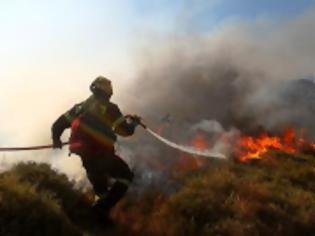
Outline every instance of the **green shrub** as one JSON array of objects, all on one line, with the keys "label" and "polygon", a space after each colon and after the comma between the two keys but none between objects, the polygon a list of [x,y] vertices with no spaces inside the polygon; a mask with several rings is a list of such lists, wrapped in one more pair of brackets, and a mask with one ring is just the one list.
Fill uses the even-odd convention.
[{"label": "green shrub", "polygon": [[87,207],[78,208],[77,206],[82,204],[82,193],[74,188],[74,183],[70,182],[66,176],[51,169],[48,164],[21,163],[0,175],[0,235],[81,235],[80,230],[70,219],[77,219],[81,216],[80,209],[84,209],[85,213]]}]

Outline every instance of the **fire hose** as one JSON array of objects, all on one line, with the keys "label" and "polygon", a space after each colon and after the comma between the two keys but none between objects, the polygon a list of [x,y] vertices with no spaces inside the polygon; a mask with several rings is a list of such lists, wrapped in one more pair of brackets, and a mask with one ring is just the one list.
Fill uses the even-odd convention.
[{"label": "fire hose", "polygon": [[[168,146],[181,151],[187,153],[194,155],[206,157],[211,158],[221,158],[221,159],[225,158],[225,155],[221,154],[222,153],[215,152],[209,149],[200,149],[190,146],[181,145],[173,142],[161,136],[149,128],[141,121],[139,124],[142,127],[151,135]],[[0,147],[0,152],[9,152],[24,151],[37,150],[48,149],[52,149],[54,145],[50,144],[48,145],[33,146],[21,147]],[[63,141],[62,146],[71,144],[68,142],[64,142]]]},{"label": "fire hose", "polygon": [[[53,145],[51,144],[47,145],[34,146],[22,147],[0,147],[0,152],[8,152],[23,151],[36,150],[49,149],[53,148]],[[68,142],[64,142],[62,143],[63,147],[64,145],[68,145],[70,143]]]}]

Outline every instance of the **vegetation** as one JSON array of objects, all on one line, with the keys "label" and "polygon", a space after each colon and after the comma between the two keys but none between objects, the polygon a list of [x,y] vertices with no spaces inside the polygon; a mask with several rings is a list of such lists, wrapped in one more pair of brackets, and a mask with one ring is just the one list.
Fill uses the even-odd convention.
[{"label": "vegetation", "polygon": [[296,156],[275,152],[270,152],[263,159],[245,163],[231,162],[214,169],[210,168],[206,172],[198,174],[194,177],[190,177],[180,191],[167,198],[161,196],[148,194],[145,198],[136,203],[125,200],[116,211],[116,217],[125,227],[123,233],[131,235],[239,235],[312,235],[315,229],[315,156],[300,155]]},{"label": "vegetation", "polygon": [[66,176],[51,169],[48,164],[20,163],[10,170],[0,174],[0,235],[81,235],[80,230],[72,221],[78,221],[82,215],[82,210],[84,205],[88,205],[87,201],[84,201],[83,195],[79,190],[75,190],[74,183],[70,182]]},{"label": "vegetation", "polygon": [[[180,190],[170,196],[166,196],[157,191],[149,190],[141,198],[129,195],[114,209],[112,216],[117,223],[115,228],[103,235],[253,235],[312,235],[315,230],[315,157],[311,155],[292,155],[276,152],[270,152],[262,159],[244,163],[233,161],[192,174],[186,177],[183,185]],[[27,163],[18,165],[0,175],[0,235],[82,235],[82,232],[91,232],[94,227],[88,212],[91,201],[88,194],[74,188],[74,183],[70,182],[67,177],[53,170],[46,164]]]}]

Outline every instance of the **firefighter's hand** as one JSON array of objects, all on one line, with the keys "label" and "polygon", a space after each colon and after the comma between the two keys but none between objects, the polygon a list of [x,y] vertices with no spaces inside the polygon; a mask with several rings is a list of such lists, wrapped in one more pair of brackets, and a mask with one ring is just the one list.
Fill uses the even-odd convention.
[{"label": "firefighter's hand", "polygon": [[134,125],[138,125],[142,123],[141,122],[142,118],[140,116],[136,115],[126,115],[125,117],[131,121],[128,122],[132,122]]},{"label": "firefighter's hand", "polygon": [[63,145],[60,139],[56,139],[58,140],[53,140],[53,148],[56,149],[62,149],[62,145]]},{"label": "firefighter's hand", "polygon": [[140,116],[136,115],[132,115],[132,119],[134,124],[139,125],[141,123],[142,119]]}]

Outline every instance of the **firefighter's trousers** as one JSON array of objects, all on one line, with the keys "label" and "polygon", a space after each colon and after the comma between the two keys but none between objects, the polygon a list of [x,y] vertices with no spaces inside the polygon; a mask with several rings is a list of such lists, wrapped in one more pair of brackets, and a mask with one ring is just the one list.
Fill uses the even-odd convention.
[{"label": "firefighter's trousers", "polygon": [[[113,152],[104,152],[102,153],[98,153],[93,156],[81,156],[82,162],[86,170],[88,178],[92,185],[96,194],[99,198],[96,204],[98,207],[107,212],[123,197],[127,190],[133,178],[133,173],[125,162]],[[111,179],[115,180],[113,184],[110,188],[109,181]]]}]

